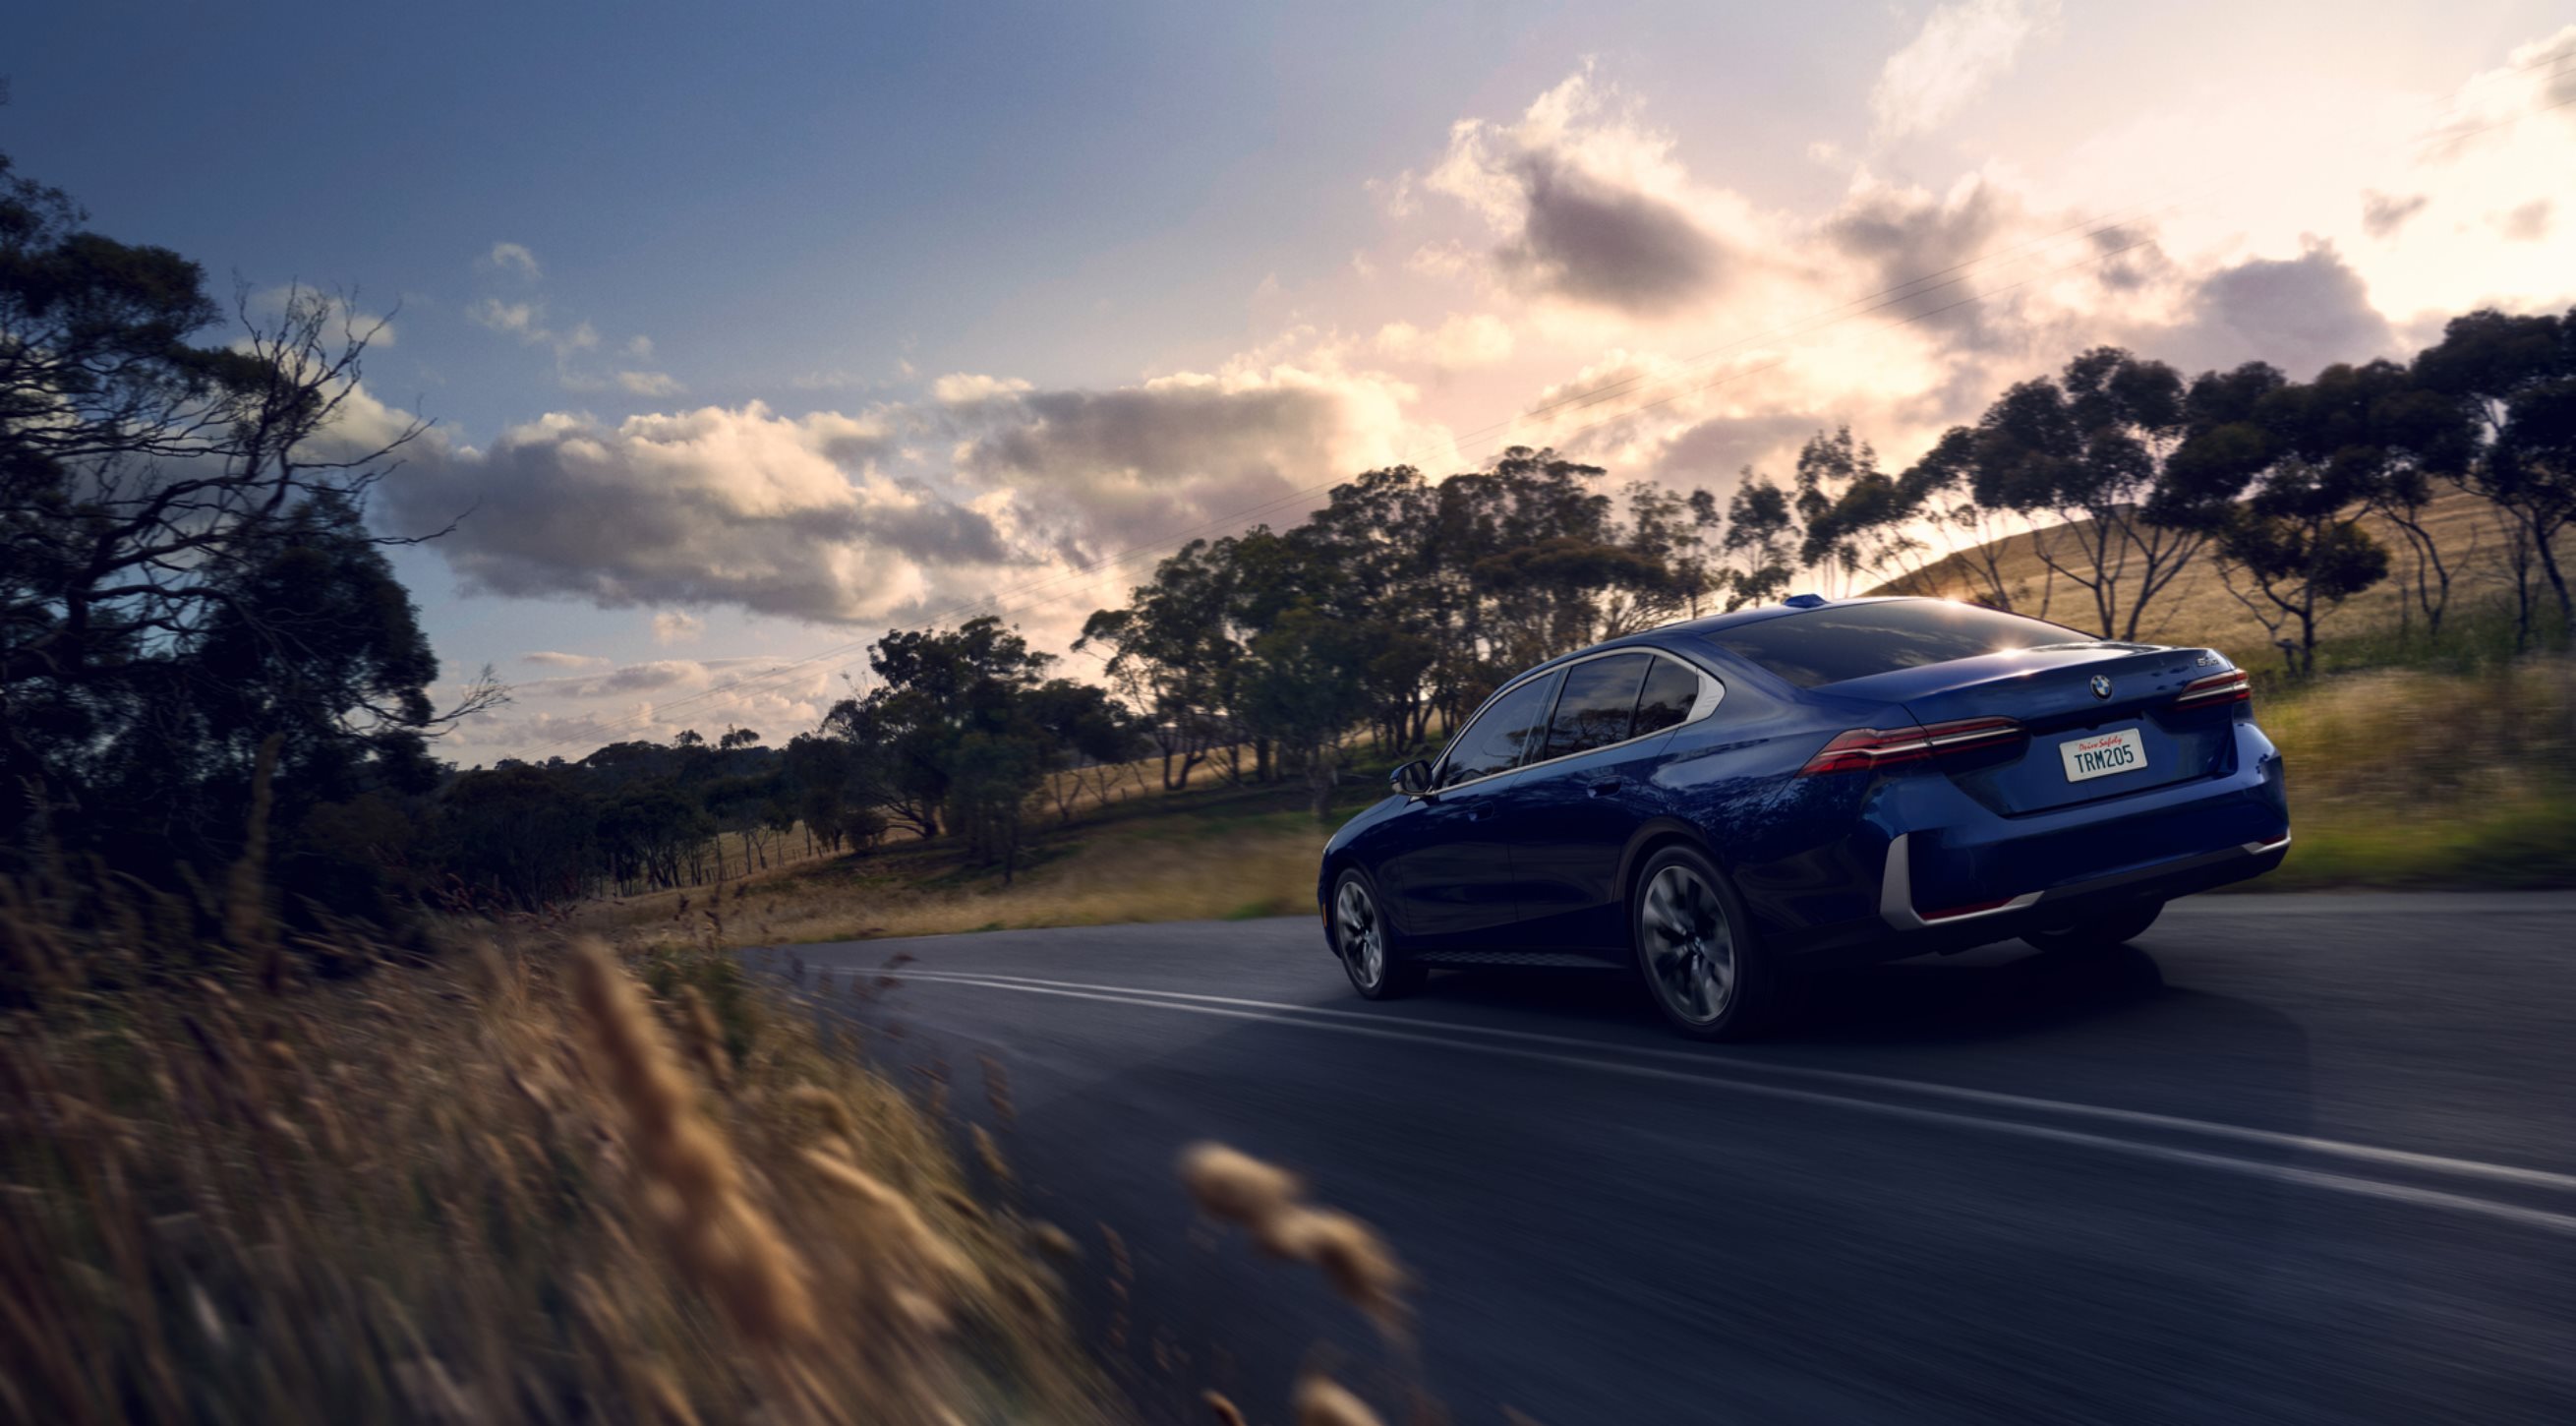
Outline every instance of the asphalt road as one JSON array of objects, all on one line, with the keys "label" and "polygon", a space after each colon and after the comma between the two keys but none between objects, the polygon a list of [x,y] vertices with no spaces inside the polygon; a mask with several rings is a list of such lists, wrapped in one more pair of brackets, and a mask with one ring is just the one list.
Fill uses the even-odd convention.
[{"label": "asphalt road", "polygon": [[[2003,948],[1847,973],[1821,983],[1798,1024],[1761,1044],[1700,1048],[1669,1033],[1621,976],[1441,975],[1416,999],[1374,1006],[1352,995],[1310,919],[1031,931],[798,948],[806,966],[875,971],[899,951],[915,958],[868,1008],[871,1054],[905,1070],[944,1065],[956,1105],[997,1125],[1036,1211],[1091,1242],[1071,1274],[1090,1331],[1148,1419],[1207,1421],[1196,1394],[1213,1385],[1274,1422],[1299,1364],[1322,1360],[1380,1396],[1405,1367],[1315,1281],[1195,1222],[1170,1168],[1184,1144],[1213,1137],[1300,1171],[1322,1201],[1376,1224],[1419,1277],[1420,1377],[1460,1423],[1500,1421],[1507,1406],[1541,1422],[2576,1421],[2576,895],[2211,897],[2177,905],[2130,949],[2084,958]],[[1016,1114],[997,1124],[977,1088],[979,1055],[1007,1066]],[[1135,1266],[1122,1302],[1096,1223],[1122,1235]]]}]

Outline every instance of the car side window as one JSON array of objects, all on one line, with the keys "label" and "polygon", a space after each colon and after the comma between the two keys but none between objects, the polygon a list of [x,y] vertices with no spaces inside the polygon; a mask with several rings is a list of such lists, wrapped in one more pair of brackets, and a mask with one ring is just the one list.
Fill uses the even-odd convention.
[{"label": "car side window", "polygon": [[1514,767],[1543,726],[1562,675],[1552,674],[1530,680],[1511,690],[1477,716],[1461,731],[1441,771],[1440,787],[1452,787]]},{"label": "car side window", "polygon": [[1658,657],[1646,677],[1636,705],[1632,736],[1641,736],[1678,725],[1690,716],[1702,694],[1703,680],[1698,672],[1674,659]]},{"label": "car side window", "polygon": [[1632,718],[1652,657],[1641,652],[1587,660],[1568,667],[1539,759],[1565,757],[1629,739]]}]

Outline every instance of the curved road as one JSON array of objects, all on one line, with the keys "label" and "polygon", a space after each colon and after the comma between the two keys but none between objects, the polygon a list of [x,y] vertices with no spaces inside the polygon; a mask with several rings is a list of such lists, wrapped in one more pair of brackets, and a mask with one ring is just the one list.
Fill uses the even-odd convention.
[{"label": "curved road", "polygon": [[[878,1059],[948,1076],[957,1109],[996,1127],[1037,1214],[1079,1233],[1091,1250],[1070,1272],[1090,1331],[1148,1419],[1200,1421],[1209,1385],[1274,1421],[1300,1363],[1320,1359],[1388,1405],[1397,1362],[1305,1271],[1268,1262],[1195,1221],[1170,1169],[1186,1142],[1216,1137],[1305,1174],[1319,1199],[1377,1225],[1417,1275],[1422,1379],[1459,1422],[1719,1422],[2576,1421],[2576,894],[2212,897],[2177,905],[2130,949],[2091,957],[2040,956],[2012,947],[1834,975],[1791,1028],[1757,1045],[1700,1048],[1669,1033],[1621,976],[1441,975],[1416,999],[1373,1006],[1350,994],[1312,919],[1089,928],[798,947],[842,986],[903,952],[898,983],[858,1010]],[[976,1083],[979,1055],[1006,1066],[1017,1112],[1000,1123]],[[1134,1266],[1122,1277],[1094,1224],[1115,1228]]]}]

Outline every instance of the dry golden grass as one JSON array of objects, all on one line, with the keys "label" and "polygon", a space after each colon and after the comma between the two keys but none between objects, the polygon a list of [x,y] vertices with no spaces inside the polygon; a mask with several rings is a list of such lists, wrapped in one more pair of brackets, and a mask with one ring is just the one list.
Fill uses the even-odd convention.
[{"label": "dry golden grass", "polygon": [[[787,872],[739,884],[722,900],[720,913],[731,931],[762,943],[792,943],[1039,926],[1091,925],[1305,913],[1314,906],[1316,869],[1328,830],[1301,816],[1229,819],[1200,818],[1176,808],[1172,813],[1079,830],[1079,848],[1022,874],[1007,888],[980,877],[972,885],[924,885],[909,881],[889,861],[864,859],[823,870]],[[661,944],[684,944],[704,928],[702,898],[681,912],[678,893],[587,904],[576,913],[580,924]]]},{"label": "dry golden grass", "polygon": [[186,909],[56,876],[0,887],[0,1419],[32,1421],[909,1421],[1102,1419],[1102,1390],[1067,1337],[1052,1276],[1028,1249],[1028,1226],[975,1204],[942,1129],[724,958],[686,951],[624,956],[601,944],[482,944],[403,964],[362,945],[340,950],[376,968],[337,984],[260,983],[253,955],[188,938]]},{"label": "dry golden grass", "polygon": [[1354,1394],[1324,1376],[1309,1374],[1298,1381],[1293,1400],[1297,1426],[1381,1426],[1381,1418]]}]

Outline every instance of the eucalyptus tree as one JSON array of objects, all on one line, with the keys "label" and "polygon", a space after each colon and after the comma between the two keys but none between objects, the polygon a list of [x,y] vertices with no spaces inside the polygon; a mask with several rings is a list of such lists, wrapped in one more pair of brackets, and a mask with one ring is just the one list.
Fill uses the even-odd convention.
[{"label": "eucalyptus tree", "polygon": [[2165,520],[2167,462],[2189,432],[2184,380],[2171,366],[2103,346],[2076,356],[2058,375],[2017,383],[1988,408],[1967,453],[1970,491],[1978,505],[2055,522],[2032,530],[2032,548],[2047,570],[2084,591],[2096,630],[2105,637],[2138,638],[2147,614],[2209,542],[2210,532],[2198,522]]},{"label": "eucalyptus tree", "polygon": [[1790,593],[1800,565],[1800,530],[1789,492],[1748,466],[1729,502],[1721,548],[1726,561],[1727,610],[1778,600]]},{"label": "eucalyptus tree", "polygon": [[2186,399],[2194,430],[2172,458],[2159,500],[2158,518],[2211,537],[2225,588],[2266,629],[2293,675],[2313,673],[2319,624],[2352,597],[2381,581],[2389,567],[2388,553],[2360,519],[2381,479],[2383,459],[2367,442],[2367,414],[2351,411],[2349,383],[2341,373],[2322,386],[2294,384],[2269,365],[2250,362],[2227,373],[2209,372],[2193,382]]},{"label": "eucalyptus tree", "polygon": [[[2411,371],[2418,385],[2445,398],[2474,427],[2476,451],[2456,472],[2459,483],[2491,502],[2523,556],[2545,577],[2558,605],[2562,631],[2576,629],[2576,607],[2556,544],[2576,518],[2576,315],[2509,315],[2488,308],[2452,319],[2440,342],[2418,354]],[[2531,637],[2528,587],[2517,589],[2523,638]]]},{"label": "eucalyptus tree", "polygon": [[453,721],[504,696],[486,678],[445,714],[430,703],[438,666],[382,547],[402,541],[368,529],[365,498],[426,427],[386,415],[360,395],[361,360],[382,325],[352,316],[350,299],[295,287],[274,307],[240,293],[228,309],[208,294],[202,268],[171,250],[98,235],[67,195],[24,178],[0,155],[0,788],[0,831],[23,827],[107,852],[118,861],[162,864],[227,858],[240,838],[258,749],[277,741],[274,820],[288,829],[315,806],[372,790],[416,796],[437,780],[427,741]]}]

